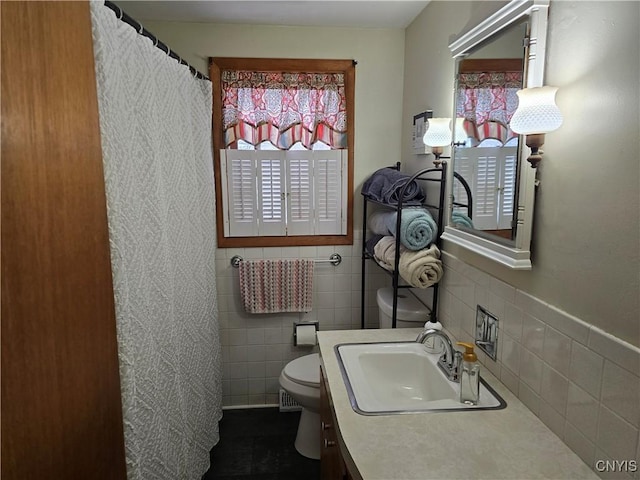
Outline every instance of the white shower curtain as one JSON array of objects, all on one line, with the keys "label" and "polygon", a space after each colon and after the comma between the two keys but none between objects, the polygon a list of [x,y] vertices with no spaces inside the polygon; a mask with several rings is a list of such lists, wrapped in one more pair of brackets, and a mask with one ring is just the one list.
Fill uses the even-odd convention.
[{"label": "white shower curtain", "polygon": [[128,479],[133,480],[168,479],[199,479],[209,466],[209,451],[218,441],[218,422],[221,417],[221,380],[222,372],[217,309],[215,269],[215,223],[211,134],[211,82],[194,78],[189,69],[169,57],[131,27],[117,19],[114,13],[99,1],[91,4],[99,106],[117,323]]}]

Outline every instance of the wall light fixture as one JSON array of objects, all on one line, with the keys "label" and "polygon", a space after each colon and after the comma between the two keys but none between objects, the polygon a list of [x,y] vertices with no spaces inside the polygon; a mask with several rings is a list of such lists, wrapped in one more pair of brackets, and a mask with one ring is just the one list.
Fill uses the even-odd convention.
[{"label": "wall light fixture", "polygon": [[455,120],[454,131],[453,136],[454,134],[454,145],[459,146],[465,146],[467,142],[468,138],[468,133],[466,132],[465,123],[466,119],[462,117],[457,117]]},{"label": "wall light fixture", "polygon": [[526,144],[531,150],[531,154],[527,159],[531,164],[531,168],[536,168],[541,160],[543,152],[539,149],[544,143],[545,134],[554,131],[562,125],[563,117],[555,102],[555,95],[558,87],[545,86],[522,89],[517,92],[519,103],[510,123],[511,130],[517,134],[526,135]]},{"label": "wall light fixture", "polygon": [[431,150],[435,158],[433,162],[437,169],[439,168],[442,162],[440,158],[443,152],[443,147],[451,145],[452,139],[452,133],[450,127],[451,118],[428,118],[428,124],[426,132],[423,137],[423,143],[431,148]]}]

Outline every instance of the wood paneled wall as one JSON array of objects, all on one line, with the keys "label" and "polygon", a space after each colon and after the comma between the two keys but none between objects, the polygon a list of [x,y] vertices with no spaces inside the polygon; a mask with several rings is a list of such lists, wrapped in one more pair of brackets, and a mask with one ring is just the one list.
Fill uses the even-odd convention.
[{"label": "wood paneled wall", "polygon": [[1,337],[2,349],[2,463],[2,479],[126,479],[114,309],[89,8],[87,2],[22,2],[0,3],[2,40],[1,51],[2,145],[1,149],[2,249]]}]

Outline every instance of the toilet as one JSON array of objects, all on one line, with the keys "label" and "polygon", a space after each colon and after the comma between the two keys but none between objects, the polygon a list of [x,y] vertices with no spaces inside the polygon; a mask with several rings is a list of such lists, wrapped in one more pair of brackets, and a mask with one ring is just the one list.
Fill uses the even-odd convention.
[{"label": "toilet", "polygon": [[[429,318],[429,313],[426,307],[422,304],[411,294],[400,289],[398,293],[396,324],[396,328],[421,328]],[[379,310],[379,327],[382,329],[392,328],[393,292],[393,288],[389,287],[385,287],[377,290],[377,302]]]},{"label": "toilet", "polygon": [[319,411],[320,405],[320,363],[319,354],[315,353],[292,360],[282,370],[279,380],[280,385],[295,401],[301,405],[302,409],[295,442],[295,448],[303,456],[314,459],[320,459],[321,435],[321,423]]}]

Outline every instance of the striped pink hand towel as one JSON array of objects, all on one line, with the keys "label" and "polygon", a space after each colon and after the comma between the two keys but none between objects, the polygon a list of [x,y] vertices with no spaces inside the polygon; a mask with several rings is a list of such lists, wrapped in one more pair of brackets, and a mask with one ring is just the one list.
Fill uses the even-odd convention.
[{"label": "striped pink hand towel", "polygon": [[313,274],[314,264],[313,260],[292,259],[294,260],[270,260],[248,261],[244,260],[239,263],[239,273],[241,297],[246,311],[254,314],[288,312],[311,312],[313,299]]}]

